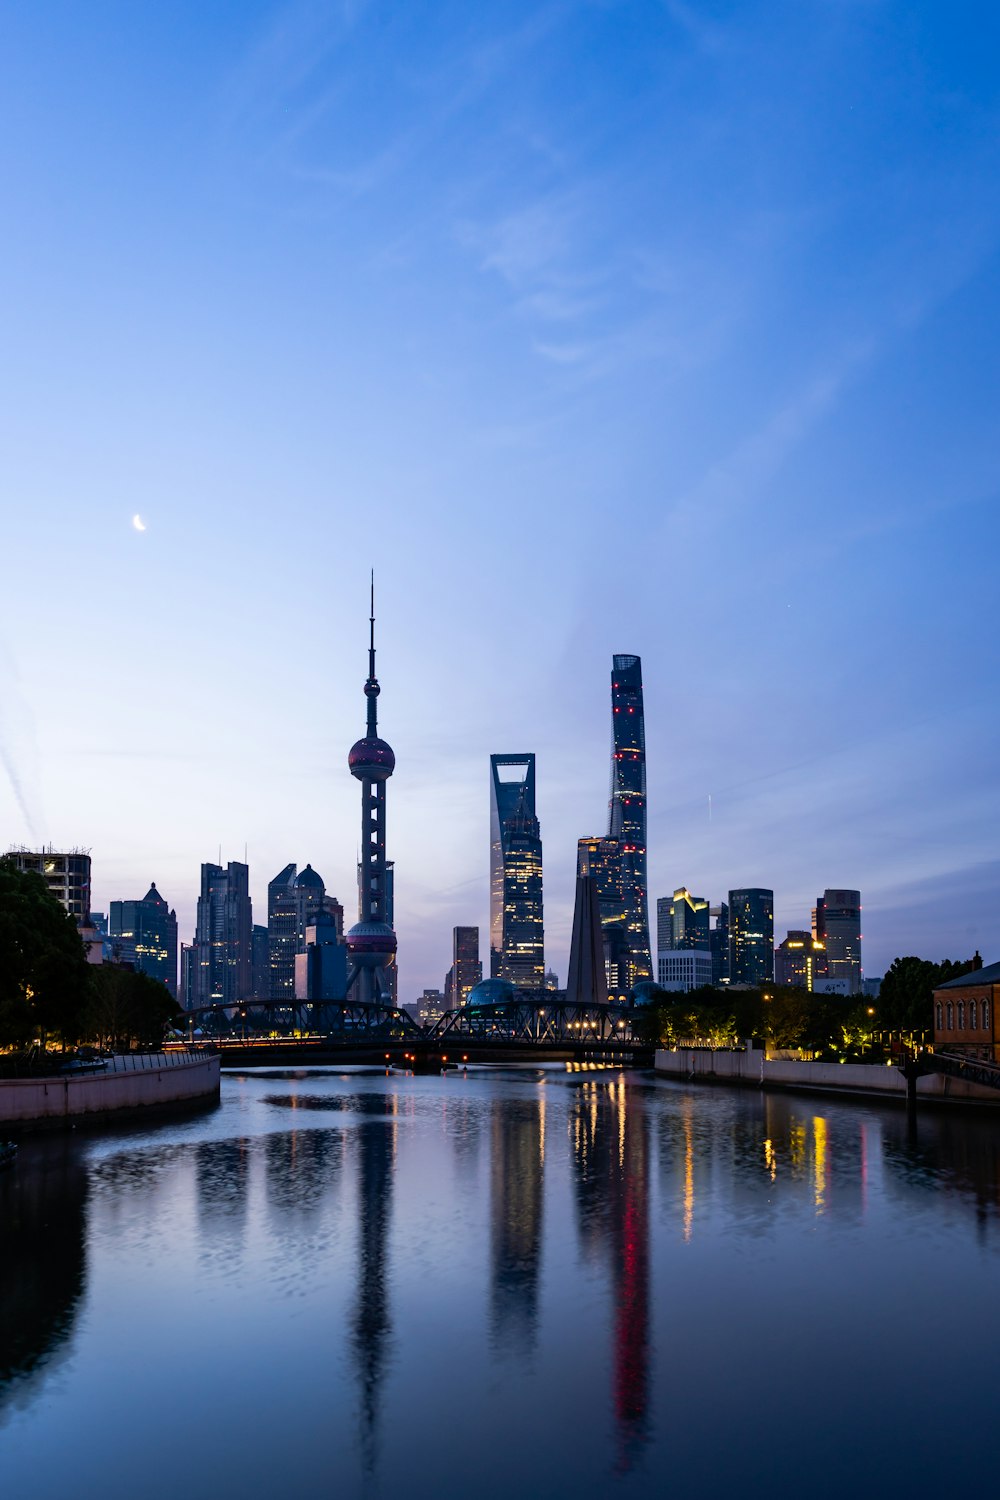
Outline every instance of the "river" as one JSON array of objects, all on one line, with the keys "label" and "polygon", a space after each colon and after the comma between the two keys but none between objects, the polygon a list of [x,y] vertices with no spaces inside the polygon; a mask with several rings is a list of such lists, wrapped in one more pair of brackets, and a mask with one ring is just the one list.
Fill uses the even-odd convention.
[{"label": "river", "polygon": [[922,1114],[912,1135],[899,1108],[676,1085],[644,1075],[550,1067],[417,1078],[360,1070],[226,1076],[220,1106],[209,1113],[116,1132],[25,1138],[16,1168],[0,1174],[0,1480],[10,1497],[387,1497],[729,1496],[738,1490],[805,1496],[931,1495],[974,1483],[992,1489],[992,1404],[1000,1385],[1000,1121],[968,1114]]}]

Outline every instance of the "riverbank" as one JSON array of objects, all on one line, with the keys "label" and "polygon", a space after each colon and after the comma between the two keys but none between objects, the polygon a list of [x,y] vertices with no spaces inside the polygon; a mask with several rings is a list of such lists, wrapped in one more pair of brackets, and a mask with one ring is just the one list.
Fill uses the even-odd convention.
[{"label": "riverbank", "polygon": [[[658,1075],[682,1081],[700,1081],[772,1090],[881,1098],[906,1104],[906,1079],[896,1066],[850,1063],[843,1064],[767,1059],[761,1050],[732,1051],[705,1049],[656,1050],[653,1068]],[[1000,1093],[959,1079],[934,1074],[917,1079],[918,1102],[938,1104],[973,1104],[1000,1107]]]},{"label": "riverbank", "polygon": [[220,1089],[220,1058],[214,1053],[185,1051],[127,1054],[107,1059],[106,1067],[99,1072],[65,1073],[49,1077],[0,1080],[0,1129],[29,1130],[70,1127],[79,1123],[98,1123],[105,1119],[124,1119],[218,1100]]}]

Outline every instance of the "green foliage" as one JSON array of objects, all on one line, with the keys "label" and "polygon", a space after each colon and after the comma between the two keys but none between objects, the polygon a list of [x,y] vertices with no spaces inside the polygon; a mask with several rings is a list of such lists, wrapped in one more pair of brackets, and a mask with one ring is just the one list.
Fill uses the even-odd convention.
[{"label": "green foliage", "polygon": [[972,971],[973,960],[963,962],[945,961],[938,964],[912,956],[895,959],[882,981],[877,1004],[879,1023],[888,1029],[915,1030],[931,1030],[933,1025],[933,990],[947,980]]},{"label": "green foliage", "polygon": [[85,949],[74,920],[49,891],[43,878],[35,872],[19,872],[11,861],[0,859],[0,1046],[21,1046],[37,1038],[73,1043],[82,1035],[83,1016],[90,990],[90,972]]},{"label": "green foliage", "polygon": [[180,1015],[178,1007],[163,984],[150,976],[104,964],[92,970],[91,995],[84,1019],[84,1033],[89,1040],[116,1050],[126,1050],[132,1046],[155,1046],[162,1043],[165,1029]]}]

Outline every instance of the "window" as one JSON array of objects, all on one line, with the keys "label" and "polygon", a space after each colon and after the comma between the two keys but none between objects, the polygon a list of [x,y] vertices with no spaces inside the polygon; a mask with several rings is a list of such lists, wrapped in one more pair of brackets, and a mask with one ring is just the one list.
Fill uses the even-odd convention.
[{"label": "window", "polygon": [[936,1030],[941,1031],[943,1024],[943,1008],[941,1002],[938,1002],[936,1006]]},{"label": "window", "polygon": [[990,1005],[988,999],[982,1001],[982,1028],[988,1030],[990,1025]]},{"label": "window", "polygon": [[964,1001],[958,1001],[958,1030],[965,1031],[966,1008]]},{"label": "window", "polygon": [[954,1008],[952,1002],[948,1002],[946,1007],[947,1021],[947,1029],[950,1030],[954,1029]]},{"label": "window", "polygon": [[969,1007],[969,1024],[971,1030],[978,1030],[978,1009],[976,1000],[971,1000]]}]

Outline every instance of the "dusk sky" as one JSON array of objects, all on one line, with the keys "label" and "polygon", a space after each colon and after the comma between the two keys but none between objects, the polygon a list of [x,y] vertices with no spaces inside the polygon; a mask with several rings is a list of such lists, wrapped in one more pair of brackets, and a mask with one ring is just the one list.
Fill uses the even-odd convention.
[{"label": "dusk sky", "polygon": [[369,568],[376,570],[380,729],[398,756],[387,799],[403,1002],[444,981],[454,923],[487,925],[489,753],[536,751],[545,876],[546,958],[565,983],[577,837],[603,831],[608,813],[611,653],[642,655],[648,754],[650,904],[681,883],[717,902],[732,885],[774,887],[776,937],[801,924],[826,885],[862,889],[865,972],[879,975],[896,954],[1000,959],[996,562],[1000,531],[1000,13],[995,5],[879,0],[304,3],[40,1],[0,11],[3,351],[0,367],[4,600],[0,634],[0,843],[89,847],[97,910],[158,884],[191,941],[201,861],[249,858],[255,921],[266,921],[266,882],[288,861],[314,864],[353,919],[360,802],[346,753],[364,729]]}]

